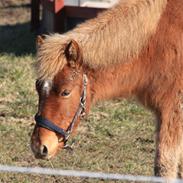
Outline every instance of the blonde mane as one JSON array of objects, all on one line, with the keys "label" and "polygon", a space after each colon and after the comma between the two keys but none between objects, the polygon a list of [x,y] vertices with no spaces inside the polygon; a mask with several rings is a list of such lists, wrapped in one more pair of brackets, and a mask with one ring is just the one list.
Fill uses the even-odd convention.
[{"label": "blonde mane", "polygon": [[91,20],[85,22],[78,26],[73,30],[63,35],[55,34],[47,36],[45,40],[41,46],[38,51],[37,60],[38,60],[36,70],[37,70],[38,78],[43,79],[52,79],[63,67],[66,63],[66,59],[64,53],[65,48],[68,42],[72,39],[76,40],[80,46],[83,51],[83,62],[91,67],[106,66],[112,64],[116,64],[124,61],[130,58],[138,56],[143,47],[147,46],[149,38],[155,33],[158,23],[163,12],[167,4],[167,0],[121,0],[116,6],[102,13],[97,17]]}]

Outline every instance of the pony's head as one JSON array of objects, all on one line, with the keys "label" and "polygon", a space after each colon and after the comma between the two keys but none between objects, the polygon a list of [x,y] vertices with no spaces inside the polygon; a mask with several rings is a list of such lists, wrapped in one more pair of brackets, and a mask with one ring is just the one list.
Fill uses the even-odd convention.
[{"label": "pony's head", "polygon": [[70,40],[66,43],[61,46],[59,51],[57,50],[57,54],[53,60],[49,59],[53,57],[49,55],[49,49],[47,52],[46,50],[49,45],[49,40],[44,40],[39,37],[38,54],[38,62],[36,67],[38,74],[38,78],[36,82],[36,88],[39,98],[38,112],[35,117],[36,124],[32,135],[31,142],[31,147],[34,154],[36,158],[48,159],[52,157],[57,153],[59,149],[64,148],[68,139],[70,135],[77,126],[81,118],[88,109],[88,104],[85,104],[88,97],[87,92],[88,84],[86,75],[84,73],[82,65],[82,53],[80,48],[76,41]]}]

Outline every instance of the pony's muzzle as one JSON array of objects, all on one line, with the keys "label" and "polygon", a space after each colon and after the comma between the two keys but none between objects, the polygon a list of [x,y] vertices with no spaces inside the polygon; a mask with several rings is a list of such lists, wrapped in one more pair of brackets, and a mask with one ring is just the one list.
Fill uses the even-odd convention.
[{"label": "pony's muzzle", "polygon": [[31,140],[31,148],[36,158],[41,159],[49,159],[54,156],[57,152],[59,148],[59,145],[62,145],[58,143],[58,136],[53,132],[43,128],[37,127],[34,130]]}]

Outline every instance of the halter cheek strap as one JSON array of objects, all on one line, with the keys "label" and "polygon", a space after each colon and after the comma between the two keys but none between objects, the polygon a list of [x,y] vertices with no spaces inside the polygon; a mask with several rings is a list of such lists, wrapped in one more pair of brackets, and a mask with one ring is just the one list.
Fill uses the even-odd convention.
[{"label": "halter cheek strap", "polygon": [[87,77],[84,73],[83,78],[83,90],[82,94],[80,98],[80,101],[78,109],[73,118],[67,130],[65,130],[54,124],[54,123],[47,119],[42,117],[41,115],[36,114],[35,116],[35,120],[37,125],[43,128],[45,128],[56,133],[57,133],[63,137],[63,141],[65,146],[66,146],[66,143],[71,133],[76,122],[79,117],[84,115],[85,111],[86,103],[86,97],[87,91],[86,93],[87,85]]}]

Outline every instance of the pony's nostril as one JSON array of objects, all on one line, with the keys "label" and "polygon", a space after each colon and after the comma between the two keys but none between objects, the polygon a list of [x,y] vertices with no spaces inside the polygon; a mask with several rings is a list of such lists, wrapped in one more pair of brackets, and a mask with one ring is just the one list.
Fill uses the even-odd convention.
[{"label": "pony's nostril", "polygon": [[44,145],[43,144],[40,148],[40,154],[43,156],[47,156],[48,154],[48,148]]}]

